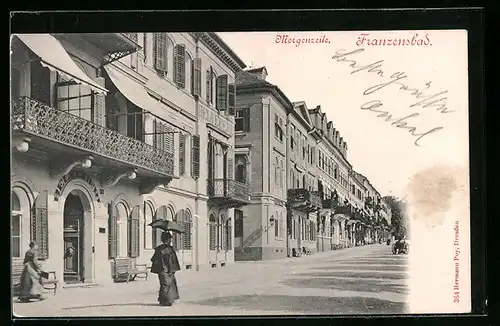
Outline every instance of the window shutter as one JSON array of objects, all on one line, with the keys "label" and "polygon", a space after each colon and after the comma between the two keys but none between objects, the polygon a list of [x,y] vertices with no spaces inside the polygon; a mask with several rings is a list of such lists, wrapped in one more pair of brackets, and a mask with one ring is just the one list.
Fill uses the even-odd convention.
[{"label": "window shutter", "polygon": [[179,137],[179,173],[180,175],[184,175],[185,173],[185,147],[186,137],[184,134],[180,134]]},{"label": "window shutter", "polygon": [[223,111],[227,110],[228,104],[228,76],[226,75],[222,75],[218,77],[217,76],[216,83],[217,95],[216,102],[216,106],[217,110],[222,111]]},{"label": "window shutter", "polygon": [[157,121],[155,120],[153,120],[153,147],[156,149],[158,149],[158,143],[159,145],[158,136],[158,130]]},{"label": "window shutter", "polygon": [[233,180],[234,178],[234,162],[233,157],[230,157],[230,154],[231,152],[228,153],[227,164],[227,179],[229,180]]},{"label": "window shutter", "polygon": [[135,258],[139,257],[140,253],[140,223],[139,225],[140,217],[140,205],[136,205],[133,209],[130,216],[130,235],[129,240],[130,238],[129,249],[129,255],[131,258]]},{"label": "window shutter", "polygon": [[192,149],[191,154],[192,152],[192,163],[191,174],[194,179],[198,179],[199,178],[200,170],[200,136],[198,135],[193,135],[192,138]]},{"label": "window shutter", "polygon": [[170,153],[174,153],[174,134],[172,129],[166,124],[162,124],[162,129],[164,145],[163,150],[166,152]]},{"label": "window shutter", "polygon": [[163,73],[167,73],[167,52],[166,33],[154,33],[154,66],[156,70]]},{"label": "window shutter", "polygon": [[246,132],[250,132],[250,108],[245,108],[244,112],[245,130]]},{"label": "window shutter", "polygon": [[[94,110],[93,114],[94,118],[94,123],[101,126],[106,126],[105,115],[105,96],[106,95],[95,92],[93,95],[94,105]],[[97,78],[93,80],[100,86],[105,86],[105,79],[102,77],[97,77]]]},{"label": "window shutter", "polygon": [[183,44],[179,44],[175,46],[174,53],[174,80],[178,87],[184,88],[185,86],[185,45]]},{"label": "window shutter", "polygon": [[211,81],[212,75],[211,70],[207,70],[206,73],[206,99],[207,103],[211,103]]},{"label": "window shutter", "polygon": [[228,87],[228,111],[229,115],[234,115],[235,113],[235,92],[236,94],[235,85],[233,84],[229,84]]},{"label": "window shutter", "polygon": [[114,203],[108,203],[108,216],[109,214],[108,221],[108,253],[109,259],[117,258],[118,250],[118,211]]},{"label": "window shutter", "polygon": [[49,259],[48,242],[48,192],[44,189],[38,196],[35,201],[34,206],[34,217],[32,223],[32,236],[33,240],[38,246],[38,253],[39,259]]},{"label": "window shutter", "polygon": [[193,95],[200,96],[201,96],[201,58],[196,58],[193,60],[194,72],[194,80]]},{"label": "window shutter", "polygon": [[213,86],[214,88],[213,82],[215,74],[213,69],[214,68],[210,67],[210,94],[209,92],[210,98],[210,103],[213,103],[213,97],[214,91]]},{"label": "window shutter", "polygon": [[190,65],[191,63],[191,72],[190,77],[191,75],[190,86],[190,90],[191,94],[195,95],[195,89],[194,91],[195,85],[195,71],[194,64],[195,60],[191,60]]}]

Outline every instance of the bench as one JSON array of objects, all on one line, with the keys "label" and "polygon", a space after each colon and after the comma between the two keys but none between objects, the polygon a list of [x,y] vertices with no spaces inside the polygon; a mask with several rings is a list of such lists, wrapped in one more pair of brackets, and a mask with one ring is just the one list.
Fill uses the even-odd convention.
[{"label": "bench", "polygon": [[[13,295],[18,295],[20,288],[20,279],[22,272],[24,268],[24,265],[20,263],[14,263],[12,266],[12,277]],[[53,290],[55,295],[57,291],[58,282],[55,271],[48,271],[49,279],[42,278],[42,287],[47,290]]]},{"label": "bench", "polygon": [[147,280],[149,273],[148,269],[146,264],[136,264],[132,258],[126,257],[119,257],[114,259],[114,271],[113,280],[116,282],[125,280],[128,284],[130,280],[134,281],[136,277],[143,278]]}]

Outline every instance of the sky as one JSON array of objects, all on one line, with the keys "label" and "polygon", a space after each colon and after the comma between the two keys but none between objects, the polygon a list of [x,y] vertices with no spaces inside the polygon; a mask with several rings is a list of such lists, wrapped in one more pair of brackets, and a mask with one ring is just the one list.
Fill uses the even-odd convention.
[{"label": "sky", "polygon": [[[310,109],[319,105],[347,143],[348,147],[347,157],[356,171],[366,176],[382,195],[406,196],[409,182],[421,171],[437,166],[468,168],[467,38],[466,31],[398,31],[362,32],[351,31],[347,32],[275,32],[217,33],[249,67],[266,66],[268,73],[267,81],[279,86],[291,101],[305,101]],[[367,69],[354,73],[350,63],[341,59],[357,61],[356,67],[365,67],[374,62],[382,72],[382,76]],[[406,46],[379,46],[380,39],[390,39],[394,42],[406,42]],[[399,89],[404,83],[409,89],[418,88],[422,93],[420,100],[409,91]],[[404,122],[407,128],[414,127],[413,134],[427,134],[418,141],[419,147],[414,144],[418,137],[412,135],[412,130],[404,129]],[[418,102],[436,94],[434,106],[429,105],[430,99],[418,106]],[[298,43],[299,39],[316,38],[316,43]],[[447,113],[439,112],[437,104],[445,104]],[[348,53],[357,50],[354,54],[332,58],[337,53]],[[384,83],[388,85],[379,89],[372,87]],[[383,120],[391,113],[390,121]],[[381,116],[381,111],[387,112],[387,116]],[[290,44],[287,40],[296,41]]]}]

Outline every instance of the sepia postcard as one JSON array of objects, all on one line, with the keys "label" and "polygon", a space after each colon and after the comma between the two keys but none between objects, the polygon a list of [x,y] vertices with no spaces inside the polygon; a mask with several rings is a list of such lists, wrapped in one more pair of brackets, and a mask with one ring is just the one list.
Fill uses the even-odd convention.
[{"label": "sepia postcard", "polygon": [[319,32],[163,32],[19,34],[11,35],[11,259],[13,316],[22,317],[363,315],[471,312],[471,293],[469,169],[468,36],[467,30],[424,30]]}]

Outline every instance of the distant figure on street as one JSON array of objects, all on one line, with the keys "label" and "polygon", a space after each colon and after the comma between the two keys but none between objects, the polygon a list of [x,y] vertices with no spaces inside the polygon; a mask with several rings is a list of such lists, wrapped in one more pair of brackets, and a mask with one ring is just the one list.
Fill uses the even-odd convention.
[{"label": "distant figure on street", "polygon": [[23,302],[28,302],[32,299],[44,300],[42,295],[43,289],[41,282],[41,274],[42,272],[38,264],[37,255],[37,250],[38,248],[35,242],[30,242],[29,247],[31,248],[25,253],[24,263],[23,261],[24,266],[20,278],[20,283],[19,300]]},{"label": "distant figure on street", "polygon": [[162,244],[155,248],[155,253],[151,259],[152,265],[151,272],[159,275],[158,276],[160,285],[158,300],[161,306],[171,306],[175,300],[179,299],[179,293],[175,277],[175,273],[181,269],[174,249],[171,244],[172,235],[168,232],[164,232],[161,236]]}]

